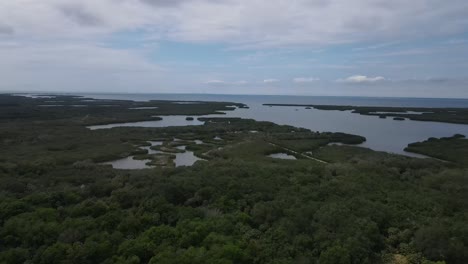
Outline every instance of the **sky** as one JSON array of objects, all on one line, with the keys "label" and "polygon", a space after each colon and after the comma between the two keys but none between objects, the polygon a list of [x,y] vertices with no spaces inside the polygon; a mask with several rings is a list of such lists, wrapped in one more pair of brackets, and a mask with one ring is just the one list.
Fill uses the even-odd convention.
[{"label": "sky", "polygon": [[23,91],[137,93],[281,94],[296,95],[367,96],[468,98],[468,0],[217,0],[0,0],[0,91],[18,92]]}]

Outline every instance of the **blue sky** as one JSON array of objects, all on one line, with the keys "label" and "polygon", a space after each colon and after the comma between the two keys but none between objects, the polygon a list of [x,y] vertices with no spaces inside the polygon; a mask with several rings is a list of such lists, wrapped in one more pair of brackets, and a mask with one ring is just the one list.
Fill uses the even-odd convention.
[{"label": "blue sky", "polygon": [[468,98],[468,2],[464,0],[415,0],[411,1],[357,0],[236,0],[100,0],[53,0],[33,1],[20,0],[0,2],[0,72],[2,79],[0,90],[7,91],[119,92],[164,93],[277,94],[312,95],[443,97]]}]

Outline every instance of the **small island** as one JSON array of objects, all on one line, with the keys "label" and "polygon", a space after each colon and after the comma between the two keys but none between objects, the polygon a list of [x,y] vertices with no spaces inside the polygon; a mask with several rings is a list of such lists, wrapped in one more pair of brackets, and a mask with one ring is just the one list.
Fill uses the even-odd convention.
[{"label": "small island", "polygon": [[464,135],[457,134],[451,137],[435,138],[430,138],[425,141],[409,144],[405,151],[421,154],[436,158],[445,161],[453,162],[461,165],[468,166],[468,139],[466,139]]},{"label": "small island", "polygon": [[421,121],[427,121],[462,124],[468,124],[468,108],[439,108],[417,107],[391,107],[369,106],[358,106],[336,105],[316,105],[294,104],[269,104],[262,104],[268,106],[299,107],[308,107],[320,110],[327,110],[350,111],[353,113],[362,115],[377,116],[381,118],[391,117],[398,118],[393,120],[402,120],[407,119]]}]

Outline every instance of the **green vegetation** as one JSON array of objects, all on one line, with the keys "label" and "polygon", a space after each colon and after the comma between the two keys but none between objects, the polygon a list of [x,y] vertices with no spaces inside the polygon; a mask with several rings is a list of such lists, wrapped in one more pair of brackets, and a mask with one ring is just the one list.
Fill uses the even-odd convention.
[{"label": "green vegetation", "polygon": [[452,137],[440,138],[441,139],[434,138],[430,138],[426,141],[409,144],[405,151],[417,153],[422,154],[443,160],[458,163],[468,167],[468,139],[466,139],[464,135],[459,135],[457,134]]},{"label": "green vegetation", "polygon": [[[212,102],[208,103],[194,102],[181,104],[176,102],[168,101],[158,101],[154,100],[146,102],[138,102],[122,100],[96,100],[73,96],[57,96],[53,98],[38,98],[34,99],[20,96],[12,96],[4,94],[0,94],[0,106],[2,110],[0,113],[0,119],[3,120],[30,122],[38,120],[44,121],[67,122],[68,126],[70,124],[84,126],[114,123],[120,123],[153,120],[161,120],[157,115],[193,115],[224,114],[220,111],[227,111],[234,110],[236,106],[239,107],[245,106],[242,104],[227,102]],[[143,108],[138,110],[132,108]]]},{"label": "green vegetation", "polygon": [[350,111],[357,114],[374,116],[378,116],[379,118],[394,117],[394,120],[402,121],[406,118],[419,121],[429,121],[449,123],[468,124],[468,108],[432,108],[410,107],[379,107],[357,106],[322,105],[310,105],[288,104],[263,104],[269,106],[283,106],[304,107],[307,109],[313,108],[321,110],[327,110]]},{"label": "green vegetation", "polygon": [[[20,98],[4,95],[0,99],[0,263],[249,263],[315,263],[319,264],[412,263],[451,263],[460,264],[468,262],[468,204],[466,199],[468,170],[465,164],[456,164],[427,159],[416,159],[349,146],[336,146],[329,143],[361,143],[365,138],[341,133],[317,133],[304,129],[236,118],[204,118],[205,125],[195,126],[156,128],[123,127],[98,130],[85,129],[85,125],[151,117],[170,107],[176,113],[198,114],[223,110],[232,103],[206,103],[203,107],[165,102],[133,103],[157,106],[157,109],[128,110],[128,101],[110,111],[97,106],[77,107],[38,107],[45,99]],[[117,170],[96,163],[130,155],[146,155],[141,146],[149,146],[148,141],[164,141],[162,147],[170,149],[183,145],[203,159],[191,167],[168,168],[163,166],[141,170]],[[268,158],[268,153],[296,152],[297,161]],[[70,104],[81,98],[66,97]],[[113,104],[113,101],[99,100],[101,104]],[[307,156],[329,162],[320,162]]]}]

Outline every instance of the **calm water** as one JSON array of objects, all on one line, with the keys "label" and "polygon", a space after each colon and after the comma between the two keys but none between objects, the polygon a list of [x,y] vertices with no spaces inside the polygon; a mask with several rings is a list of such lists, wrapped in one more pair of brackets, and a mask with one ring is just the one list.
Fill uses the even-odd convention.
[{"label": "calm water", "polygon": [[134,108],[130,108],[128,109],[135,110],[143,110],[152,109],[156,109],[159,107],[132,107]]},{"label": "calm water", "polygon": [[284,153],[276,153],[268,155],[268,157],[279,159],[292,160],[296,160],[296,157],[295,156]]},{"label": "calm water", "polygon": [[364,136],[368,140],[360,146],[371,148],[377,150],[420,157],[416,155],[402,151],[408,144],[426,139],[430,137],[442,137],[451,136],[457,133],[468,135],[468,125],[451,124],[445,123],[414,121],[409,120],[401,121],[393,120],[393,118],[382,119],[376,116],[368,116],[351,113],[351,111],[329,111],[313,109],[308,109],[296,107],[268,107],[260,105],[249,105],[251,109],[237,109],[232,112],[227,112],[227,116],[233,116],[273,122],[282,125],[289,125],[311,129],[312,131],[327,132],[342,132]]},{"label": "calm water", "polygon": [[176,158],[174,161],[176,167],[183,166],[192,166],[196,161],[201,160],[203,160],[197,157],[196,157],[192,151],[190,151],[186,150],[186,146],[179,146],[178,149],[185,150],[185,152],[176,154]]},{"label": "calm water", "polygon": [[149,162],[152,160],[139,160],[133,159],[133,156],[129,156],[131,157],[128,157],[112,161],[102,163],[102,164],[111,165],[115,169],[131,169],[129,170],[138,169],[143,169],[150,168],[152,167],[145,164]]},{"label": "calm water", "polygon": [[180,116],[174,115],[176,116],[161,116],[162,120],[158,121],[145,121],[125,123],[120,123],[103,125],[89,126],[90,130],[100,129],[104,129],[116,127],[160,127],[177,126],[198,125],[202,125],[205,123],[196,119],[190,121],[186,120],[186,116]]},{"label": "calm water", "polygon": [[[115,169],[131,169],[129,170],[138,169],[145,169],[152,168],[154,167],[145,164],[152,161],[148,159],[144,160],[135,160],[133,155],[128,157],[119,159],[102,163],[102,164],[111,165]],[[179,146],[178,149],[185,150],[185,153],[171,153],[177,157],[174,159],[175,167],[184,166],[191,166],[197,161],[203,159],[196,157],[192,151],[186,150],[186,146]],[[157,150],[150,149],[153,146],[158,146],[164,143],[161,141],[149,141],[151,144],[151,146],[140,147],[144,149],[148,150],[148,154],[163,154],[164,152]],[[197,139],[195,144],[200,144],[203,142]]]},{"label": "calm water", "polygon": [[468,99],[450,99],[428,98],[395,98],[373,97],[347,97],[325,96],[286,96],[264,95],[225,95],[203,94],[99,94],[77,94],[87,97],[98,99],[133,100],[136,101],[162,100],[191,101],[225,101],[250,104],[277,103],[290,104],[306,104],[329,105],[374,106],[431,107],[455,107],[468,108]]},{"label": "calm water", "polygon": [[145,149],[149,152],[147,153],[151,155],[154,154],[158,154],[163,152],[160,151],[151,149],[151,147],[155,146],[159,146],[163,144],[163,142],[161,141],[150,141],[148,142],[152,145],[151,146],[147,146],[141,147],[141,149]]},{"label": "calm water", "polygon": [[[119,159],[112,161],[104,162],[101,164],[110,165],[115,169],[143,169],[150,168],[152,167],[145,164],[149,162],[152,161],[148,159],[142,160],[138,160],[134,159],[134,156],[130,156],[128,157]],[[148,154],[154,154],[161,153],[160,151],[156,151],[151,149],[152,146],[157,146],[162,145],[163,141],[150,141],[148,142],[152,145],[150,146],[141,147],[139,148],[148,150]]]},{"label": "calm water", "polygon": [[[437,99],[415,98],[383,98],[361,97],[333,97],[293,96],[260,96],[226,95],[154,94],[81,94],[84,96],[99,99],[121,99],[141,101],[156,100],[216,101],[227,101],[247,104],[251,109],[237,109],[233,111],[227,111],[226,117],[236,117],[249,118],[261,121],[269,121],[279,124],[307,128],[314,131],[327,132],[344,132],[364,136],[368,139],[362,146],[376,150],[409,155],[413,155],[402,151],[410,143],[425,140],[430,137],[447,137],[458,133],[468,135],[468,125],[404,120],[406,121],[397,121],[392,118],[382,119],[376,116],[369,116],[354,114],[349,111],[328,111],[313,109],[306,109],[302,107],[274,107],[262,106],[265,103],[304,104],[335,105],[371,106],[433,107],[461,107],[468,108],[468,99]],[[203,123],[196,120],[187,122],[184,116],[177,116],[167,117],[163,116],[163,121],[154,121],[138,122],[129,124],[155,127],[181,125],[199,125]]]}]

